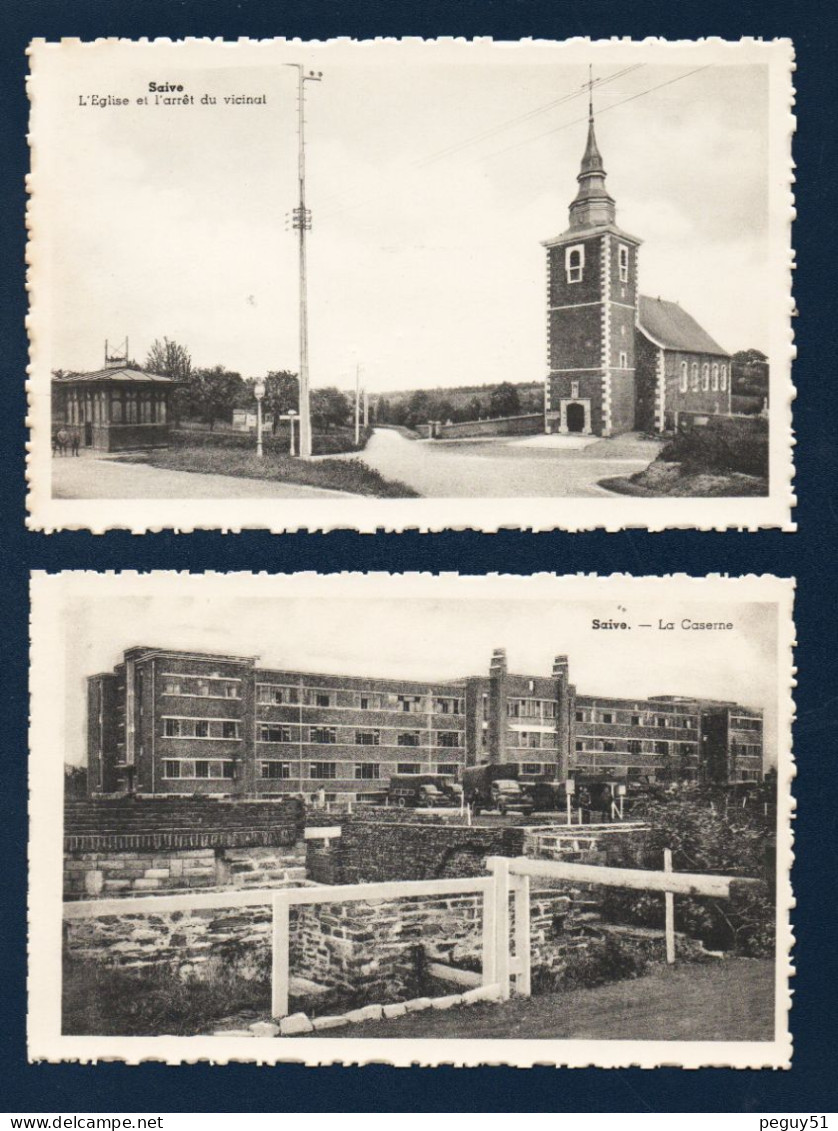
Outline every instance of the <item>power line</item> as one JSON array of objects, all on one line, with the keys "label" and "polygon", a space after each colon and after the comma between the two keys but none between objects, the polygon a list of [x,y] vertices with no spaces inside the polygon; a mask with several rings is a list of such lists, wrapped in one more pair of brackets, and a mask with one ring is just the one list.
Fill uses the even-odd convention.
[{"label": "power line", "polygon": [[[708,68],[713,64],[708,64],[639,92],[627,98],[623,99],[597,111],[597,118],[613,109],[638,99],[648,94],[682,80]],[[571,127],[587,120],[587,115],[551,129],[485,156],[490,157],[495,157],[515,150],[529,143]]]},{"label": "power line", "polygon": [[[479,134],[475,135],[411,162],[411,167],[418,168],[426,167],[455,154],[495,135],[579,97],[588,84],[549,102],[536,107],[517,117],[493,126]],[[618,71],[611,75],[594,81],[594,87],[603,86],[643,67],[646,64],[633,64]],[[366,197],[355,204],[349,204],[324,215],[321,219],[328,218],[347,210],[359,207],[379,197]],[[322,199],[327,201],[341,196],[341,192],[335,192]]]},{"label": "power line", "polygon": [[[588,87],[587,82],[579,90],[571,92],[505,122],[501,123],[467,139],[449,146],[414,162],[415,166],[424,166],[474,145],[504,130],[531,119],[574,99],[580,97],[582,90]],[[595,89],[641,68],[645,64],[634,64],[618,71],[608,77],[592,80]]]},{"label": "power line", "polygon": [[[702,66],[653,86],[612,104],[597,112],[597,116],[636,100],[649,94],[687,78],[708,68],[711,64]],[[588,120],[585,115],[502,149],[486,155],[486,159],[495,157],[513,151],[533,142]],[[321,219],[327,219],[363,206],[382,197],[377,196],[366,198],[355,203],[351,203],[327,213]],[[569,101],[572,97],[577,97],[581,91],[564,97],[561,101]]]}]

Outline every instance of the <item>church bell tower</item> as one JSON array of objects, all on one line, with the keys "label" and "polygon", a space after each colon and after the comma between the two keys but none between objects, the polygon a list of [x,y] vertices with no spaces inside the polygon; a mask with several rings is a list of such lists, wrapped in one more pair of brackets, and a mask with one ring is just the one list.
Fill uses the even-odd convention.
[{"label": "church bell tower", "polygon": [[596,140],[592,95],[595,80],[589,77],[589,106],[587,142],[577,178],[579,188],[569,208],[569,226],[562,234],[543,243],[547,251],[548,367],[545,390],[545,430],[549,433],[575,433],[608,437],[635,428],[635,331],[637,308],[637,269],[640,240],[622,231],[616,224],[616,204],[606,188],[606,170]]}]

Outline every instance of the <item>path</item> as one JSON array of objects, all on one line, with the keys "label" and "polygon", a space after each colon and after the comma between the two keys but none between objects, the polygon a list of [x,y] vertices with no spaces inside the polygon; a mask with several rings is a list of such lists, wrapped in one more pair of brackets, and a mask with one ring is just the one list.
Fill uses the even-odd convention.
[{"label": "path", "polygon": [[77,457],[57,457],[52,460],[52,498],[73,499],[138,499],[157,498],[180,499],[252,498],[355,498],[348,493],[284,482],[178,471],[152,467],[143,463],[116,462],[113,458]]},{"label": "path", "polygon": [[579,444],[578,437],[509,438],[457,441],[412,441],[392,430],[376,429],[365,450],[357,457],[386,477],[406,483],[424,496],[433,497],[612,497],[611,493],[598,486],[597,480],[616,475],[630,475],[645,468],[660,450],[660,443],[640,439],[633,435]]}]

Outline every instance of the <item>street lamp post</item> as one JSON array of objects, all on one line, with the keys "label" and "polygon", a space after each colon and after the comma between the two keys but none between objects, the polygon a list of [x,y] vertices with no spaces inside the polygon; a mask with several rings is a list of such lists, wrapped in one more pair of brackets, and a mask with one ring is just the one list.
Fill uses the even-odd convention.
[{"label": "street lamp post", "polygon": [[289,454],[293,457],[295,453],[294,436],[294,428],[296,415],[296,411],[293,409],[289,409],[288,414],[290,429],[290,441]]},{"label": "street lamp post", "polygon": [[266,389],[264,381],[260,379],[255,383],[254,392],[257,403],[257,432],[256,455],[259,459],[263,458],[262,418],[262,401],[264,397]]}]

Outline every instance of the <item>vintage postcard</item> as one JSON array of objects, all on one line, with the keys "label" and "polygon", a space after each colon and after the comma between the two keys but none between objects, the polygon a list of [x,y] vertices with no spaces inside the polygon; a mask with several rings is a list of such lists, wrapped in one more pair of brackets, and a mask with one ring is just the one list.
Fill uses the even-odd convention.
[{"label": "vintage postcard", "polygon": [[784,1068],[790,1066],[793,644],[792,579],[409,575],[289,575],[67,572],[32,576],[29,1058],[33,1060],[477,1064]]},{"label": "vintage postcard", "polygon": [[367,41],[68,41],[31,43],[28,256],[30,363],[29,526],[41,530],[357,530],[702,528],[792,528],[792,223],[793,49],[790,41]]}]

